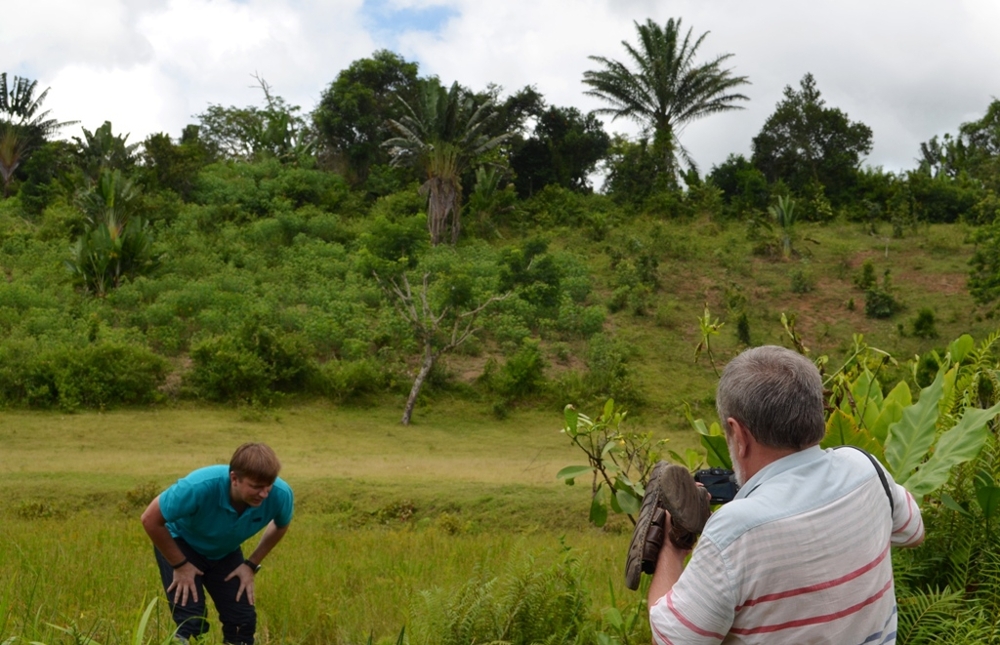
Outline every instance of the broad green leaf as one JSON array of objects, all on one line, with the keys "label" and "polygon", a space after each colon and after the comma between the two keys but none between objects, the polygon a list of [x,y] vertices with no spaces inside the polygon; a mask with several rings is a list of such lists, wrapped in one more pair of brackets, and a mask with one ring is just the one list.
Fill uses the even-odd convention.
[{"label": "broad green leaf", "polygon": [[614,411],[614,400],[609,398],[606,402],[604,406],[603,415],[602,415],[604,419],[609,420],[612,418]]},{"label": "broad green leaf", "polygon": [[952,498],[951,496],[946,493],[941,493],[941,500],[944,506],[967,516],[970,515],[969,511]]},{"label": "broad green leaf", "polygon": [[900,381],[890,392],[884,399],[885,402],[894,401],[904,408],[908,406],[912,405],[912,395],[908,385],[905,381]]},{"label": "broad green leaf", "polygon": [[837,409],[832,413],[827,421],[825,435],[820,444],[823,449],[843,445],[848,445],[849,441],[848,437],[857,433],[857,426],[853,417],[841,409]]},{"label": "broad green leaf", "polygon": [[942,383],[945,371],[940,369],[933,383],[921,391],[920,397],[916,403],[904,409],[901,419],[889,427],[884,454],[892,475],[897,483],[903,484],[914,470],[922,461],[933,442],[935,434],[935,427],[938,417],[938,403],[942,394]]},{"label": "broad green leaf", "polygon": [[991,519],[1000,507],[1000,487],[992,486],[976,487],[976,498],[987,520]]},{"label": "broad green leaf", "polygon": [[620,450],[622,444],[617,440],[611,438],[604,446],[602,450],[601,457],[605,457],[609,453],[616,450]]},{"label": "broad green leaf", "polygon": [[595,469],[590,466],[582,466],[578,465],[576,466],[569,466],[565,467],[558,472],[556,476],[557,479],[571,479],[592,473]]},{"label": "broad green leaf", "polygon": [[958,374],[958,365],[956,364],[945,373],[942,388],[942,394],[939,403],[939,413],[947,413],[952,401],[952,399]]},{"label": "broad green leaf", "polygon": [[618,501],[618,491],[614,491],[610,498],[610,506],[612,511],[619,514],[624,513]]},{"label": "broad green leaf", "polygon": [[716,467],[732,469],[732,466],[727,444],[724,436],[718,435],[702,435],[701,442],[707,453],[707,462],[710,467]]},{"label": "broad green leaf", "polygon": [[630,490],[617,490],[614,497],[621,512],[631,515],[638,513],[641,506],[641,499],[636,497],[634,493]]},{"label": "broad green leaf", "polygon": [[564,411],[565,429],[570,436],[576,436],[578,425],[579,413],[572,404],[565,405]]},{"label": "broad green leaf", "polygon": [[882,454],[882,447],[867,430],[856,425],[855,420],[840,410],[835,410],[827,423],[827,432],[820,446],[824,448],[829,448],[841,445],[850,445],[859,447],[871,453],[881,460]]},{"label": "broad green leaf", "polygon": [[889,426],[903,418],[903,407],[897,402],[887,398],[882,404],[882,410],[875,419],[875,423],[868,427],[873,439],[878,442],[880,447],[885,445],[885,439],[889,434]]},{"label": "broad green leaf", "polygon": [[905,483],[906,488],[916,497],[931,493],[948,481],[952,466],[966,462],[976,457],[982,449],[988,435],[987,423],[1000,412],[1000,402],[989,409],[967,408],[959,422],[952,428],[943,433],[937,443],[933,454]]},{"label": "broad green leaf", "polygon": [[880,385],[871,373],[865,369],[852,386],[851,390],[862,426],[866,428],[871,428],[877,418],[883,399]]},{"label": "broad green leaf", "polygon": [[949,345],[948,352],[951,356],[952,363],[959,364],[974,348],[974,340],[969,334],[964,334]]}]

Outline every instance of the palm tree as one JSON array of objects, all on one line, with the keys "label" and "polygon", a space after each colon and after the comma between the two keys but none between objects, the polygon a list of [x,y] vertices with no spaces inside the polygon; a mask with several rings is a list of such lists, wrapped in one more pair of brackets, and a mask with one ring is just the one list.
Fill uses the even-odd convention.
[{"label": "palm tree", "polygon": [[783,256],[786,260],[790,258],[792,253],[792,237],[796,219],[795,206],[795,202],[791,197],[785,196],[779,196],[777,204],[769,207],[769,211],[773,218],[782,229],[783,251]]},{"label": "palm tree", "polygon": [[13,82],[8,85],[7,75],[4,71],[0,76],[0,122],[27,130],[31,139],[30,146],[38,145],[47,137],[55,133],[61,128],[78,122],[62,122],[49,118],[50,111],[41,111],[42,105],[49,92],[48,88],[36,97],[34,93],[37,87],[37,82],[18,76],[13,76]]},{"label": "palm tree", "polygon": [[585,72],[583,82],[591,87],[586,93],[608,102],[612,107],[597,109],[595,113],[612,115],[612,119],[629,118],[642,125],[647,136],[653,134],[654,150],[664,155],[667,170],[674,175],[678,153],[692,169],[696,166],[689,153],[677,140],[679,133],[690,122],[710,114],[743,108],[735,103],[749,98],[732,90],[749,82],[745,76],[735,76],[721,65],[733,55],[723,54],[706,63],[697,63],[695,57],[708,32],[693,40],[691,28],[681,40],[681,19],[668,19],[664,29],[650,19],[643,25],[635,23],[639,38],[638,47],[622,42],[635,68],[631,69],[624,63],[598,56],[589,57],[604,66],[602,70]]},{"label": "palm tree", "polygon": [[455,82],[449,90],[444,88],[437,79],[432,78],[421,83],[417,104],[413,107],[400,98],[406,112],[398,121],[391,119],[387,122],[398,135],[382,144],[389,149],[393,165],[414,165],[425,173],[426,181],[421,187],[421,194],[428,196],[428,225],[432,244],[436,246],[442,241],[445,229],[450,221],[452,244],[456,244],[460,230],[459,214],[462,198],[461,176],[484,153],[494,148],[510,135],[505,133],[491,138],[483,132],[485,124],[496,115],[492,99],[477,105],[473,95]]},{"label": "palm tree", "polygon": [[9,197],[9,187],[14,173],[24,159],[27,151],[27,143],[15,126],[0,124],[0,178],[3,182],[3,198]]}]

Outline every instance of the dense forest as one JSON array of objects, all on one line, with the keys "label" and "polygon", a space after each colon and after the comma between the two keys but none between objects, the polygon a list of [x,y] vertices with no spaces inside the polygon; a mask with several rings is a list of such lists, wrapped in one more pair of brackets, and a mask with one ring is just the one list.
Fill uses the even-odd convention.
[{"label": "dense forest", "polygon": [[[419,66],[390,51],[380,50],[337,73],[310,114],[280,98],[268,79],[257,77],[262,101],[250,106],[208,105],[178,137],[162,132],[134,142],[110,124],[81,124],[82,136],[60,137],[70,125],[43,108],[47,91],[30,79],[0,73],[0,267],[0,402],[8,406],[68,410],[146,404],[181,398],[266,406],[286,396],[324,397],[347,403],[389,396],[399,400],[407,424],[417,403],[441,391],[476,398],[502,417],[517,405],[616,400],[638,409],[679,407],[656,393],[653,347],[643,347],[634,326],[650,320],[656,333],[674,336],[698,362],[703,391],[719,361],[710,343],[725,323],[731,350],[763,341],[802,343],[792,315],[758,306],[762,286],[744,278],[753,262],[772,267],[792,295],[824,291],[817,247],[825,233],[833,247],[848,229],[878,248],[908,237],[938,241],[939,255],[971,257],[960,295],[971,314],[949,318],[959,332],[969,319],[990,317],[1000,286],[1000,100],[985,106],[983,117],[920,144],[913,168],[896,173],[864,165],[875,135],[867,125],[826,103],[812,74],[791,81],[751,143],[751,158],[736,153],[712,168],[700,169],[679,138],[686,124],[745,104],[735,55],[708,53],[705,35],[674,21],[637,23],[635,44],[625,43],[622,61],[594,56],[582,86],[607,106],[593,113],[551,104],[531,85],[510,93],[494,85],[479,90],[421,75]],[[855,291],[837,306],[920,343],[901,347],[911,355],[929,350],[947,319],[932,305],[903,307],[898,275],[874,253],[863,264],[840,248],[841,281]],[[633,120],[642,127],[637,139],[608,135],[603,119]],[[843,350],[851,332],[824,340],[818,331],[811,338],[829,351]],[[959,242],[933,228],[958,225]],[[692,287],[691,280],[718,275],[710,284]]]}]

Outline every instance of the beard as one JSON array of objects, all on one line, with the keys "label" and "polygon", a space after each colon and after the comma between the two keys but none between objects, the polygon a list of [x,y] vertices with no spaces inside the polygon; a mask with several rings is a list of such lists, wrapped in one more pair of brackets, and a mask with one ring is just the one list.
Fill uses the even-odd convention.
[{"label": "beard", "polygon": [[734,449],[732,435],[731,433],[726,433],[726,442],[737,485],[742,488],[745,483],[745,479],[743,470],[737,459],[738,451]]}]

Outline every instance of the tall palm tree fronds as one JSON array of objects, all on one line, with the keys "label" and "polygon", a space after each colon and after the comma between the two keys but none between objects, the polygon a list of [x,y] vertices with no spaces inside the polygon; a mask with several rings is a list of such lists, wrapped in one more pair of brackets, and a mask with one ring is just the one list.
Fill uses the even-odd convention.
[{"label": "tall palm tree fronds", "polygon": [[40,111],[49,91],[49,87],[36,97],[37,82],[14,75],[12,83],[8,84],[7,75],[4,71],[0,76],[0,122],[5,122],[11,125],[29,130],[33,136],[44,138],[56,133],[62,127],[79,122],[60,122],[49,117],[50,110]]},{"label": "tall palm tree fronds", "polygon": [[705,63],[697,63],[696,56],[708,32],[693,40],[691,29],[681,38],[681,19],[668,19],[664,28],[649,19],[643,24],[635,23],[639,38],[638,46],[634,47],[626,41],[622,42],[635,69],[624,63],[598,56],[589,57],[602,65],[603,69],[585,72],[583,82],[591,87],[586,93],[608,102],[610,107],[598,109],[596,113],[631,119],[643,126],[645,133],[654,135],[654,147],[665,156],[666,166],[672,174],[676,169],[675,159],[678,155],[692,168],[697,168],[688,151],[676,140],[679,133],[689,122],[711,114],[743,108],[734,102],[749,100],[747,96],[733,91],[738,86],[749,84],[746,76],[736,76],[722,64],[734,55],[725,53]]},{"label": "tall palm tree fronds", "polygon": [[451,223],[451,243],[456,244],[460,230],[459,213],[462,195],[461,176],[481,155],[497,146],[508,137],[506,133],[492,138],[483,132],[485,126],[496,114],[494,104],[490,99],[477,105],[474,95],[455,83],[446,90],[436,78],[422,81],[417,102],[413,107],[400,98],[406,112],[398,121],[390,119],[388,123],[398,136],[389,139],[383,145],[389,149],[393,165],[412,165],[421,169],[427,178],[420,191],[428,197],[428,225],[432,244],[437,245],[442,241],[447,224]]}]

